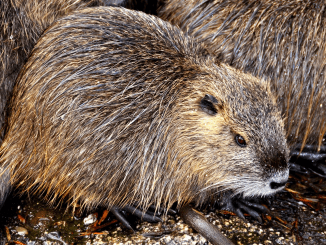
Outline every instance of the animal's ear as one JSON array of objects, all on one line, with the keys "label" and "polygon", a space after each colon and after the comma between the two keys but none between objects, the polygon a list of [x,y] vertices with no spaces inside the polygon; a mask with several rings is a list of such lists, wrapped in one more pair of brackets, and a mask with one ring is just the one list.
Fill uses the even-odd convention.
[{"label": "animal's ear", "polygon": [[218,112],[219,102],[214,96],[206,94],[201,100],[200,102],[200,106],[203,111],[210,115],[216,115]]}]

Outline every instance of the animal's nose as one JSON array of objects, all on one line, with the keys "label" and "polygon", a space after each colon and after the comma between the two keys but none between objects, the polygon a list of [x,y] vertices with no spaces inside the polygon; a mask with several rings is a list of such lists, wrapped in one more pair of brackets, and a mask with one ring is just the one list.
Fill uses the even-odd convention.
[{"label": "animal's nose", "polygon": [[280,182],[274,182],[274,181],[270,183],[270,188],[275,190],[276,189],[280,188],[285,186],[287,182],[286,181]]},{"label": "animal's nose", "polygon": [[269,186],[271,190],[278,191],[285,187],[286,184],[289,176],[289,171],[288,169],[285,171],[281,171],[276,173],[271,177],[269,181],[270,181]]}]

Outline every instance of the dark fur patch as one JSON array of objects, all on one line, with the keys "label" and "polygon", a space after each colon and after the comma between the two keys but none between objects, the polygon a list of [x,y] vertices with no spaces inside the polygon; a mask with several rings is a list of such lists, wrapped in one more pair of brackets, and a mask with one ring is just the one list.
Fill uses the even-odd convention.
[{"label": "dark fur patch", "polygon": [[218,103],[218,101],[214,96],[206,94],[202,100],[200,101],[200,105],[201,109],[207,113],[207,114],[212,115],[216,115],[218,111],[216,107],[216,106]]}]

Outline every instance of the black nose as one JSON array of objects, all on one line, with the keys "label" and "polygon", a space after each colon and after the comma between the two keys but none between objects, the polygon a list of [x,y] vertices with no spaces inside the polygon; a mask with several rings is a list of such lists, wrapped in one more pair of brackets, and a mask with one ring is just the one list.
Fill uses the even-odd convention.
[{"label": "black nose", "polygon": [[285,186],[287,182],[285,181],[283,182],[279,182],[281,183],[275,182],[271,182],[270,185],[271,189],[277,189],[281,187],[284,187]]}]

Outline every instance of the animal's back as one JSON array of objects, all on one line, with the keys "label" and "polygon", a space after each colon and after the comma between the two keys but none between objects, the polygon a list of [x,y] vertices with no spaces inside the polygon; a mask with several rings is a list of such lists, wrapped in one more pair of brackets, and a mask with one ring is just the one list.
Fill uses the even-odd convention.
[{"label": "animal's back", "polygon": [[57,19],[72,12],[72,11],[94,5],[99,5],[104,4],[99,0],[53,0],[49,1],[45,0],[13,0],[11,1],[5,0],[0,2],[0,89],[0,145],[4,136],[6,124],[6,115],[11,110],[6,106],[11,96],[15,81],[20,70],[26,61],[33,47],[45,29]]}]

